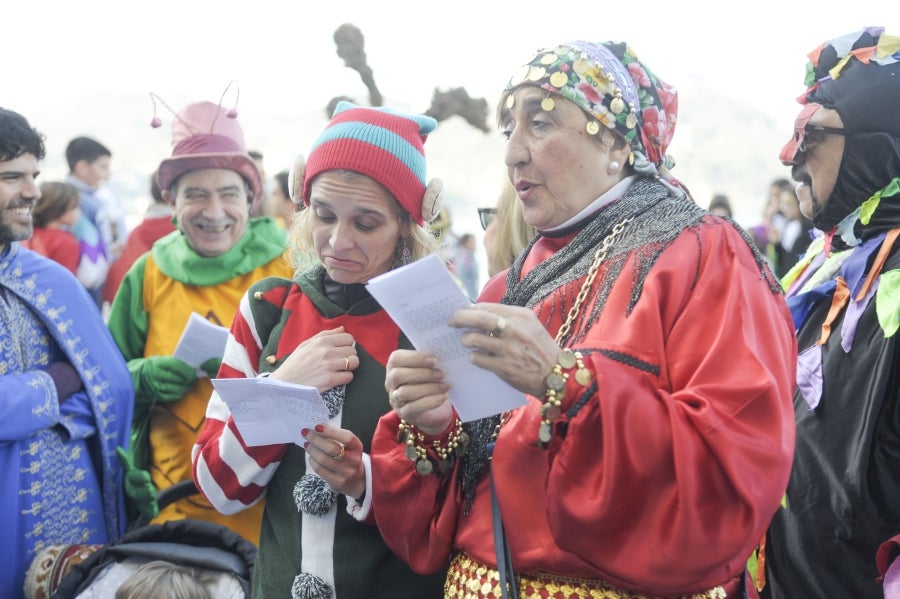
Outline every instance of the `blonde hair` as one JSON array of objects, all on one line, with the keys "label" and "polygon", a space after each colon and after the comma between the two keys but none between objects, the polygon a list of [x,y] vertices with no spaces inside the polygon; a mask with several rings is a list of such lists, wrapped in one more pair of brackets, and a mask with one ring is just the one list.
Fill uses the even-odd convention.
[{"label": "blonde hair", "polygon": [[522,205],[511,183],[507,179],[496,203],[497,214],[496,218],[497,222],[494,241],[492,246],[488,252],[488,275],[492,276],[510,267],[521,252],[536,235],[538,231],[524,220]]},{"label": "blonde hair", "polygon": [[155,560],[143,564],[120,585],[115,594],[115,599],[213,599],[206,585],[210,582],[209,577],[203,575],[195,569],[160,560]]},{"label": "blonde hair", "polygon": [[[310,219],[314,218],[313,209],[307,207],[295,214],[291,222],[289,247],[292,264],[297,275],[320,263],[315,250]],[[406,239],[411,255],[412,262],[438,251],[439,242],[436,236],[429,228],[423,227],[412,221],[411,217],[391,195],[394,211],[403,226],[408,227],[409,235],[400,239]],[[402,244],[398,243],[394,251],[394,259],[391,269],[401,265]],[[342,169],[338,171],[349,180],[361,177],[370,178],[359,173]]]}]

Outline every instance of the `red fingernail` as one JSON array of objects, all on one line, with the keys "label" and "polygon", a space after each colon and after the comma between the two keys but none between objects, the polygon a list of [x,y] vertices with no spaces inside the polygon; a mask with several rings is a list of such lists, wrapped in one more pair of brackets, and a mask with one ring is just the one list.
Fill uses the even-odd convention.
[{"label": "red fingernail", "polygon": [[309,442],[305,442],[303,445],[303,448],[306,449],[308,448],[309,444]]},{"label": "red fingernail", "polygon": [[309,431],[309,429],[307,428],[303,428],[301,431],[301,435],[305,437],[308,435]]},{"label": "red fingernail", "polygon": [[320,424],[319,424],[315,426],[315,430],[320,433],[324,432],[324,425]]}]

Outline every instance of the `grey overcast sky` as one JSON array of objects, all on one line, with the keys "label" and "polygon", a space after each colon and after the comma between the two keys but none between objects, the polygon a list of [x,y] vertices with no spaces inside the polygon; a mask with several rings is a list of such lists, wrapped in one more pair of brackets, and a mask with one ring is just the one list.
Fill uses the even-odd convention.
[{"label": "grey overcast sky", "polygon": [[[339,25],[351,22],[363,32],[368,60],[382,95],[416,108],[429,106],[434,88],[466,87],[472,97],[486,97],[492,103],[515,68],[529,59],[532,50],[573,39],[626,41],[659,76],[676,87],[699,81],[729,95],[739,96],[772,113],[789,127],[797,108],[792,99],[800,93],[806,53],[822,41],[866,26],[881,25],[900,34],[900,6],[891,2],[796,2],[792,0],[756,0],[748,2],[677,1],[553,2],[546,0],[454,0],[449,2],[372,0],[339,0],[335,2],[268,0],[156,0],[142,4],[117,0],[16,0],[3,7],[3,61],[0,105],[23,112],[48,108],[64,108],[71,99],[98,91],[120,91],[217,100],[229,79],[240,82],[240,108],[280,115],[321,108],[336,94],[367,98],[359,76],[338,58],[332,36]],[[152,114],[148,95],[148,123]]]}]

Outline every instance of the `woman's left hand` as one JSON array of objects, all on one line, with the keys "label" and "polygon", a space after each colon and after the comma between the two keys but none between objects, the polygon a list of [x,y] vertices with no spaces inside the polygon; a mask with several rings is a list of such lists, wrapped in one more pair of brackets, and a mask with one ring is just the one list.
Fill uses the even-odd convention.
[{"label": "woman's left hand", "polygon": [[309,461],[314,471],[326,481],[332,491],[358,499],[363,496],[366,490],[366,476],[362,458],[363,446],[358,437],[351,431],[322,423],[313,429],[305,429],[301,432],[308,442],[303,446],[309,456]]},{"label": "woman's left hand", "polygon": [[472,329],[461,336],[462,345],[474,350],[470,355],[470,361],[477,366],[495,373],[506,382],[518,390],[536,397],[542,397],[546,389],[546,378],[559,358],[560,348],[531,310],[521,307],[490,303],[479,303],[453,313],[448,325],[457,328]]}]

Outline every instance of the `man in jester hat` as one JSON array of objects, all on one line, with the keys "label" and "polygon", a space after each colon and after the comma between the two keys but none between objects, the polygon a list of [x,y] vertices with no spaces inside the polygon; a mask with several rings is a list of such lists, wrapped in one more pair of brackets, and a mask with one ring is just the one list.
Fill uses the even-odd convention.
[{"label": "man in jester hat", "polygon": [[191,449],[204,423],[207,404],[213,389],[210,378],[217,375],[219,360],[213,359],[201,366],[205,373],[172,355],[192,312],[224,328],[230,326],[243,292],[255,282],[267,276],[291,276],[292,268],[285,256],[286,234],[273,219],[249,217],[262,195],[262,185],[256,165],[248,153],[236,111],[210,102],[191,103],[175,115],[172,125],[172,155],[161,162],[157,178],[165,201],[173,206],[178,229],[155,243],[150,251],[137,260],[125,276],[113,302],[107,324],[128,363],[136,393],[131,453],[122,457],[127,462],[126,489],[131,507],[153,523],[188,518],[220,523],[257,544],[263,504],[233,516],[223,516],[198,494],[178,501],[157,512],[156,492],[191,478]]}]

